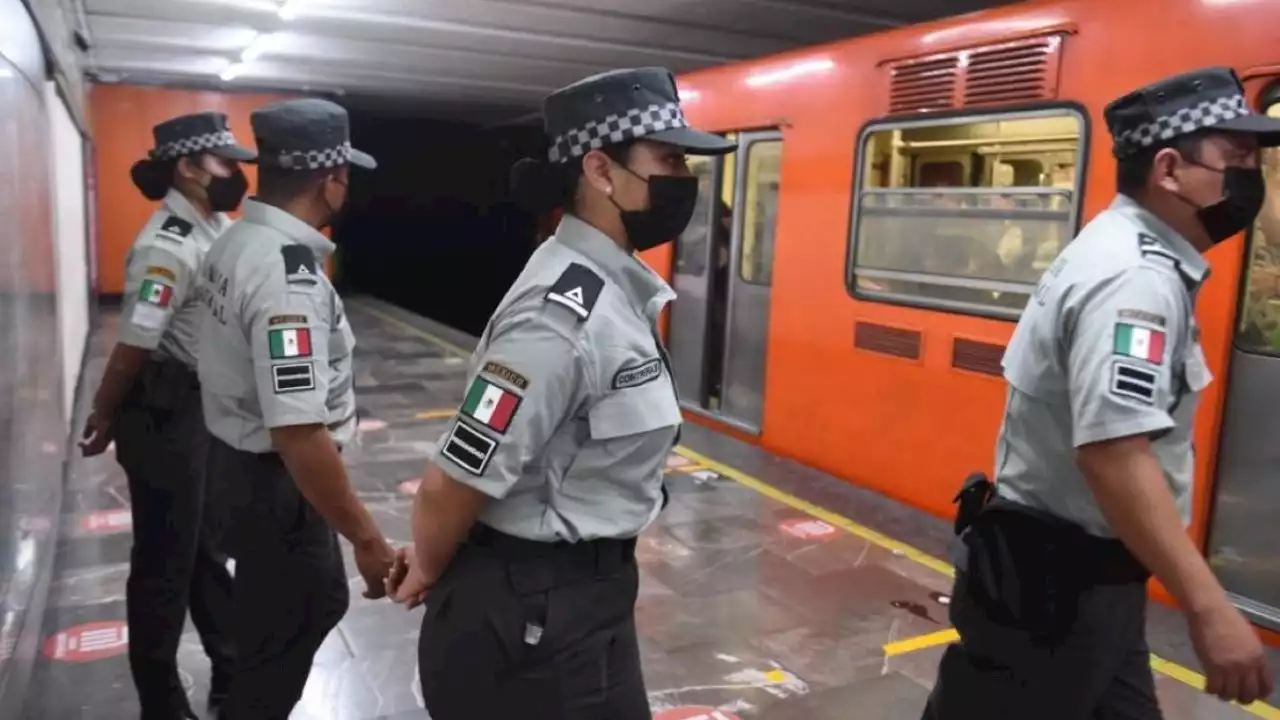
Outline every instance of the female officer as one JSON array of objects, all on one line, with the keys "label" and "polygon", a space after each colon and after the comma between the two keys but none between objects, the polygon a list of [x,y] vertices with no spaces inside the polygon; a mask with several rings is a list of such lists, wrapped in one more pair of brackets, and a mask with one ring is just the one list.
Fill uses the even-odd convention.
[{"label": "female officer", "polygon": [[478,344],[464,400],[421,484],[414,510],[414,550],[388,579],[389,590],[409,606],[428,600],[419,642],[420,675],[426,707],[435,720],[498,718],[649,720],[650,714],[638,653],[634,614],[638,582],[634,540],[663,508],[663,465],[678,436],[681,416],[665,350],[657,337],[656,320],[675,292],[634,254],[676,238],[690,221],[699,186],[685,164],[685,153],[724,154],[735,147],[723,138],[688,128],[679,105],[674,77],[662,68],[606,72],[557,91],[544,101],[545,126],[552,143],[547,162],[523,160],[512,175],[517,197],[541,210],[562,204],[566,211],[554,237],[539,247],[494,313]]},{"label": "female officer", "polygon": [[225,695],[233,662],[230,574],[211,540],[205,500],[205,461],[208,444],[195,372],[201,302],[196,294],[198,265],[212,242],[231,223],[224,213],[235,210],[247,190],[247,181],[237,162],[257,157],[237,144],[221,113],[201,113],[173,118],[152,129],[157,147],[131,170],[134,183],[148,200],[164,200],[140,232],[126,259],[126,279],[118,341],[111,354],[84,431],[83,452],[87,457],[103,452],[114,436],[117,459],[127,474],[132,510],[134,538],[126,591],[130,664],[145,720],[193,717],[177,672],[176,654],[188,607],[213,668],[209,704],[216,707]]}]

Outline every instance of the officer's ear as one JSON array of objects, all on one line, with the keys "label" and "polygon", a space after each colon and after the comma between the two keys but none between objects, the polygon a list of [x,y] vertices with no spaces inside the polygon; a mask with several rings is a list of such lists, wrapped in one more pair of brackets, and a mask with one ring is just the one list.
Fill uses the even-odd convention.
[{"label": "officer's ear", "polygon": [[598,150],[592,150],[585,154],[582,160],[584,180],[600,192],[606,195],[611,195],[615,189],[611,171],[612,161],[606,154]]},{"label": "officer's ear", "polygon": [[180,158],[176,165],[176,168],[179,176],[186,179],[198,182],[201,176],[202,169],[199,164],[200,155],[187,155]]},{"label": "officer's ear", "polygon": [[1182,186],[1179,177],[1181,168],[1184,163],[1178,148],[1166,147],[1157,151],[1152,159],[1151,183],[1165,191],[1176,194],[1182,192]]}]

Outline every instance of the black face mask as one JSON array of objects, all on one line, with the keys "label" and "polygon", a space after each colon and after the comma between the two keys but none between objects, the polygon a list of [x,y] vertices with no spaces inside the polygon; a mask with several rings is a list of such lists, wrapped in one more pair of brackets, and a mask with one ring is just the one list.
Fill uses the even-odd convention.
[{"label": "black face mask", "polygon": [[[696,205],[698,192],[698,179],[693,176],[686,177],[663,175],[651,175],[646,181],[648,185],[649,207],[645,210],[624,210],[610,198],[619,209],[628,242],[637,251],[645,251],[674,240],[686,229],[692,217]],[[623,168],[635,176],[640,177],[628,168]]]},{"label": "black face mask", "polygon": [[248,189],[248,184],[246,176],[240,168],[236,168],[229,177],[212,176],[210,183],[204,188],[211,208],[214,212],[232,212],[238,208]]},{"label": "black face mask", "polygon": [[1220,169],[1192,163],[1223,174],[1223,198],[1215,203],[1197,208],[1197,216],[1212,242],[1216,244],[1236,235],[1254,222],[1265,201],[1266,189],[1264,177],[1261,169],[1230,166]]}]

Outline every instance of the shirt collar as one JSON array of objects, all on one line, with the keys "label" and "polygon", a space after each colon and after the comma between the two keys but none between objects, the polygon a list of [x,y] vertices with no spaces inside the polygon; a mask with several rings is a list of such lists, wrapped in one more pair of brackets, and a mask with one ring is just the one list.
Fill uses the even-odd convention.
[{"label": "shirt collar", "polygon": [[1112,204],[1111,208],[1139,224],[1176,256],[1180,262],[1182,271],[1197,285],[1203,282],[1209,274],[1209,264],[1202,254],[1178,232],[1163,220],[1131,198],[1123,194],[1118,194]]},{"label": "shirt collar", "polygon": [[323,262],[336,249],[334,243],[317,230],[286,211],[253,198],[249,198],[244,201],[242,221],[267,226],[285,235],[291,240],[312,250],[318,261]]},{"label": "shirt collar", "polygon": [[603,232],[586,222],[565,212],[551,241],[560,243],[586,256],[617,284],[637,310],[653,319],[660,313],[665,304],[676,297],[675,293],[663,278],[638,257],[624,250]]},{"label": "shirt collar", "polygon": [[171,188],[164,197],[163,204],[170,211],[183,219],[200,227],[205,231],[207,236],[206,241],[210,240],[221,233],[230,222],[224,213],[213,213],[206,218],[177,188]]}]

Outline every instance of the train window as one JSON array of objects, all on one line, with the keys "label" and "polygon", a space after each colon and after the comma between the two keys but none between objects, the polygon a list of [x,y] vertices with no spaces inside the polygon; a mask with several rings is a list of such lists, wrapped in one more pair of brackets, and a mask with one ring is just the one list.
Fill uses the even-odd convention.
[{"label": "train window", "polygon": [[864,131],[860,155],[861,163],[852,229],[848,284],[856,296],[1016,319],[1024,307],[1041,273],[1073,235],[1077,219],[1084,125],[1079,113],[1063,109],[1006,115],[879,124]]},{"label": "train window", "polygon": [[679,238],[675,260],[675,273],[700,277],[706,274],[708,258],[708,244],[711,238],[711,216],[709,210],[714,198],[712,184],[715,178],[715,167],[712,156],[687,156],[687,163],[691,172],[698,180],[698,199],[690,222]]},{"label": "train window", "polygon": [[[1280,149],[1265,149],[1261,155],[1267,189],[1266,200],[1251,235],[1248,273],[1241,305],[1240,322],[1237,332],[1237,345],[1246,352],[1280,355]],[[1280,86],[1278,86],[1265,113],[1273,117],[1280,117]]]},{"label": "train window", "polygon": [[776,219],[779,197],[779,183],[782,140],[760,140],[747,145],[746,162],[744,212],[739,273],[744,282],[760,285],[770,285],[776,226]]}]

